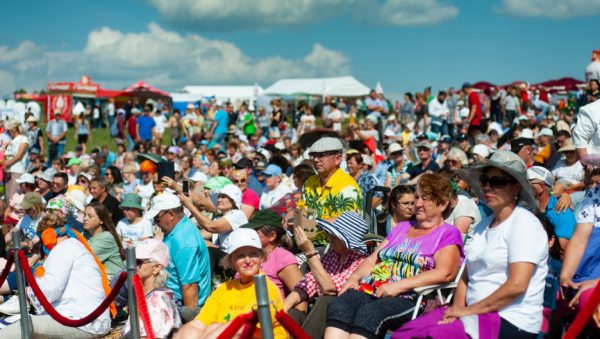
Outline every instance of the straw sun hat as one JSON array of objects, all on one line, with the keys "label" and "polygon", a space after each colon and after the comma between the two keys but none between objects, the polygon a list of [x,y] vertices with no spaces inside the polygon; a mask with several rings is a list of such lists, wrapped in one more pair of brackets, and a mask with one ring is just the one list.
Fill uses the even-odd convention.
[{"label": "straw sun hat", "polygon": [[482,172],[485,167],[495,167],[507,173],[515,179],[521,186],[521,190],[518,196],[518,205],[523,207],[532,212],[537,211],[538,205],[532,187],[527,177],[527,166],[518,155],[510,151],[498,150],[492,154],[488,162],[484,164],[474,166],[457,171],[458,176],[470,186],[480,199],[484,199],[484,197],[479,178]]}]

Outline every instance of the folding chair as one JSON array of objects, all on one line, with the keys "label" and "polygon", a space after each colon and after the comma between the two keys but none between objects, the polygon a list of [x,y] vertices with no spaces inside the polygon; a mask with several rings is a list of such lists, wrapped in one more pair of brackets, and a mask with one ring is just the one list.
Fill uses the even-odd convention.
[{"label": "folding chair", "polygon": [[[420,305],[424,296],[429,294],[435,291],[441,302],[450,303],[457,287],[459,283],[465,267],[464,262],[463,265],[459,267],[458,273],[454,281],[449,283],[432,285],[414,288],[414,292],[418,294],[417,304],[416,305],[413,314],[412,319],[416,318],[420,309],[419,305]],[[441,291],[447,289],[451,290],[446,299],[443,298]],[[463,245],[466,244],[469,237],[467,234],[463,234]]]}]

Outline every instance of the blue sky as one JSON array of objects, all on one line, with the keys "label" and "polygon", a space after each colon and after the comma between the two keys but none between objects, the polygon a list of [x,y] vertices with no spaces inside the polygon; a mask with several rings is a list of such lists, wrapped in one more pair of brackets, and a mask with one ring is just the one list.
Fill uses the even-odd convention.
[{"label": "blue sky", "polygon": [[519,79],[533,83],[566,76],[583,79],[585,66],[589,63],[592,50],[600,48],[597,26],[600,16],[600,0],[495,0],[491,1],[429,0],[309,0],[301,1],[271,0],[161,0],[76,2],[56,0],[52,2],[37,2],[32,12],[30,2],[12,1],[3,3],[4,12],[9,13],[0,24],[0,97],[17,88],[42,89],[48,81],[75,81],[84,73],[106,88],[124,88],[141,78],[166,91],[177,91],[185,85],[252,84],[256,81],[265,88],[281,77],[311,77],[352,75],[370,88],[380,81],[386,93],[392,95],[409,91],[416,92],[429,85],[435,89],[483,80],[502,85]]}]

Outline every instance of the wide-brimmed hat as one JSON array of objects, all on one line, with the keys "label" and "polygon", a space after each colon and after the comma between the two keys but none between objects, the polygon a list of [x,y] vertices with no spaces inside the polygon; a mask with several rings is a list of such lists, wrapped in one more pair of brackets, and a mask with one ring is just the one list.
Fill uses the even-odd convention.
[{"label": "wide-brimmed hat", "polygon": [[[85,210],[86,200],[87,198],[84,192],[80,190],[76,189],[71,189],[73,190],[66,192],[65,196],[71,200],[71,201],[79,211],[83,211]],[[72,185],[68,187],[70,188],[77,185]],[[80,188],[82,187],[78,186],[76,186]]]},{"label": "wide-brimmed hat", "polygon": [[241,209],[242,205],[242,195],[243,195],[240,189],[236,186],[232,184],[224,186],[220,191],[220,194],[224,194],[228,196],[234,203],[234,208],[236,208]]},{"label": "wide-brimmed hat", "polygon": [[333,235],[342,241],[348,249],[363,253],[368,253],[365,244],[362,242],[363,238],[367,232],[368,227],[365,221],[358,213],[352,211],[348,211],[343,213],[332,223],[326,221],[322,219],[316,219],[319,227],[326,233]]},{"label": "wide-brimmed hat", "polygon": [[478,165],[463,169],[457,171],[458,176],[470,186],[480,199],[484,200],[484,197],[479,178],[482,172],[485,167],[494,167],[506,172],[514,178],[521,186],[521,190],[518,197],[518,204],[532,212],[537,210],[538,206],[533,190],[527,176],[527,167],[523,160],[516,154],[510,151],[499,150],[494,152],[486,164]]},{"label": "wide-brimmed hat", "polygon": [[137,194],[136,194],[130,193],[132,194],[125,194],[122,201],[119,206],[121,208],[134,208],[139,209],[143,211],[144,209],[141,204],[142,202],[142,197]]},{"label": "wide-brimmed hat", "polygon": [[560,153],[570,151],[575,151],[576,149],[573,144],[572,138],[567,138],[569,139],[566,139],[562,147],[556,152]]}]

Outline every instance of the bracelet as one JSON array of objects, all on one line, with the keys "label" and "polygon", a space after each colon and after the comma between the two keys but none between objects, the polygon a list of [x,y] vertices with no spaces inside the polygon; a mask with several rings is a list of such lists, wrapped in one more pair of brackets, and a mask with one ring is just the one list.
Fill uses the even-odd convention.
[{"label": "bracelet", "polygon": [[318,255],[318,253],[316,250],[315,252],[310,254],[306,255],[307,260],[313,257]]}]

